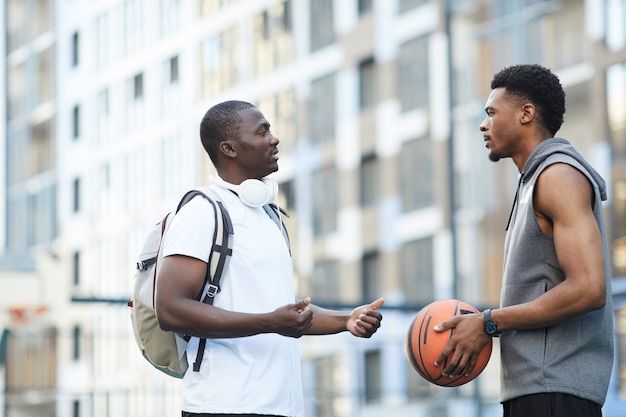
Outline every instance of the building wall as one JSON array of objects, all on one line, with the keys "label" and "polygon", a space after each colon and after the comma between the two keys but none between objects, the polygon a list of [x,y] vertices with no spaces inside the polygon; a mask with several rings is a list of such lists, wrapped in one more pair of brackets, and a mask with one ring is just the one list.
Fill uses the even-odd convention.
[{"label": "building wall", "polygon": [[[297,296],[311,295],[315,303],[344,309],[385,295],[384,325],[374,339],[358,340],[346,335],[301,339],[308,416],[415,415],[457,415],[462,410],[484,416],[499,414],[497,342],[490,364],[476,382],[451,391],[427,384],[410,368],[404,353],[405,330],[417,309],[435,299],[457,297],[482,308],[499,304],[504,228],[514,193],[517,173],[512,164],[488,164],[478,130],[492,75],[504,66],[520,62],[541,62],[561,75],[568,96],[566,121],[562,131],[620,191],[623,180],[622,158],[609,155],[624,141],[619,118],[607,120],[607,111],[622,103],[625,89],[606,89],[605,80],[610,67],[618,86],[624,61],[624,33],[606,37],[606,16],[596,10],[614,1],[527,1],[523,2],[419,0],[230,0],[150,1],[146,0],[52,1],[8,1],[9,22],[25,21],[25,11],[51,10],[48,29],[17,50],[11,47],[24,29],[11,25],[5,63],[9,107],[3,151],[12,143],[36,144],[22,131],[37,132],[53,150],[47,170],[30,172],[18,182],[2,181],[8,208],[20,189],[41,203],[31,215],[46,224],[23,245],[15,243],[29,224],[18,211],[5,211],[6,224],[23,224],[13,233],[7,229],[3,252],[5,259],[26,259],[31,278],[16,277],[22,289],[31,282],[39,295],[19,303],[48,306],[45,322],[55,324],[58,339],[56,401],[37,404],[60,415],[171,415],[179,412],[180,383],[156,373],[139,355],[134,344],[126,301],[130,295],[135,257],[150,226],[175,205],[186,189],[207,183],[213,168],[199,143],[198,123],[209,106],[229,98],[254,102],[267,117],[280,140],[279,203],[292,215],[286,220],[291,235]],[[607,217],[612,224],[615,277],[623,276],[621,219],[626,208],[618,191],[607,205]],[[43,77],[21,67],[39,61],[43,50],[55,82],[50,100],[24,107],[14,100],[37,96]],[[605,414],[619,416],[620,395],[611,395]],[[35,197],[53,183],[55,199]],[[11,402],[16,413],[39,411]],[[46,146],[22,151],[38,156]],[[9,308],[16,300],[6,297],[0,305]],[[6,317],[5,326],[25,330]],[[9,258],[17,249],[28,256]],[[625,392],[617,382],[611,392]]]}]

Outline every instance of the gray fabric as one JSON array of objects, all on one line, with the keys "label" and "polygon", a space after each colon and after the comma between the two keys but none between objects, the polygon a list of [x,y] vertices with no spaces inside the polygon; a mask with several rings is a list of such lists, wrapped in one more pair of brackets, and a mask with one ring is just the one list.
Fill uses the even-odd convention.
[{"label": "gray fabric", "polygon": [[565,139],[553,138],[545,141],[534,150],[521,173],[520,183],[505,242],[505,255],[501,307],[515,305],[533,300],[563,281],[565,277],[558,263],[552,238],[542,233],[535,218],[533,203],[533,190],[538,177],[543,170],[554,163],[567,163],[585,174],[593,184],[595,195],[593,211],[602,235],[605,260],[606,304],[603,309],[592,311],[551,327],[532,330],[503,332],[501,336],[502,371],[502,383],[501,402],[524,395],[546,392],[557,392],[570,394],[585,398],[602,405],[605,401],[613,360],[613,323],[609,257],[601,201],[606,199],[605,183],[599,175]]}]

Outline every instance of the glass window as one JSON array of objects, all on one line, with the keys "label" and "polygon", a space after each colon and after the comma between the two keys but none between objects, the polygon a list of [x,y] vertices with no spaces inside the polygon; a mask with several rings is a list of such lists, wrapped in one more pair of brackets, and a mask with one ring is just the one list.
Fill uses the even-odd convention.
[{"label": "glass window", "polygon": [[55,86],[54,75],[54,61],[53,56],[54,52],[52,48],[48,48],[37,55],[36,63],[37,67],[37,104],[41,104],[46,102],[52,100],[54,93]]},{"label": "glass window", "polygon": [[209,98],[234,85],[239,80],[238,73],[239,70],[238,59],[239,54],[238,31],[235,26],[216,35],[212,35],[202,42],[200,47],[201,65],[201,94],[202,98]]},{"label": "glass window", "polygon": [[360,108],[363,110],[376,104],[377,96],[376,64],[373,58],[369,58],[359,64],[359,88]]},{"label": "glass window", "polygon": [[81,115],[80,106],[76,104],[73,108],[72,113],[72,138],[77,140],[80,136],[80,125]]},{"label": "glass window", "polygon": [[110,57],[110,52],[109,48],[110,44],[109,23],[109,14],[105,12],[96,17],[95,26],[95,47],[93,51],[95,55],[95,66],[99,69],[104,67],[108,64]]},{"label": "glass window", "polygon": [[378,160],[375,155],[371,154],[363,158],[361,162],[360,173],[360,190],[361,206],[369,206],[377,203],[378,199],[379,177],[379,173]]},{"label": "glass window", "polygon": [[310,48],[311,52],[315,51],[321,48],[329,45],[335,41],[335,34],[333,18],[333,0],[317,0],[309,2],[310,10]]},{"label": "glass window", "polygon": [[77,67],[79,64],[79,54],[80,50],[79,33],[75,31],[72,35],[71,42],[71,67]]},{"label": "glass window", "polygon": [[617,311],[616,325],[617,343],[618,352],[616,364],[619,368],[616,373],[618,377],[619,396],[626,396],[626,308],[622,308]]},{"label": "glass window", "polygon": [[613,263],[614,276],[626,276],[626,179],[617,179],[613,181],[612,225],[610,238],[612,241],[612,254],[611,258]]},{"label": "glass window", "polygon": [[402,247],[401,252],[401,276],[403,289],[403,293],[406,298],[406,303],[410,305],[417,304],[425,304],[434,300],[434,281],[433,258],[433,237],[429,237],[405,243]]},{"label": "glass window", "polygon": [[626,160],[626,63],[622,63],[611,66],[607,69],[606,76],[607,113],[609,126],[613,160],[615,161]]},{"label": "glass window", "polygon": [[272,133],[280,140],[279,149],[281,153],[287,153],[292,151],[294,147],[294,140],[296,136],[296,107],[294,91],[289,89],[276,94],[259,100],[258,107],[263,113],[270,124]]},{"label": "glass window", "polygon": [[335,133],[335,74],[330,74],[316,80],[312,81],[309,113],[310,121],[310,138],[313,143],[325,143],[334,141]]},{"label": "glass window", "polygon": [[291,5],[291,0],[287,0],[270,6],[265,10],[255,16],[253,20],[253,32],[254,74],[258,76],[270,73],[279,67],[284,66],[292,62],[294,58],[294,46],[293,37],[291,31],[292,26]]},{"label": "glass window", "polygon": [[315,398],[314,402],[315,408],[314,416],[319,417],[338,417],[343,414],[339,413],[340,398],[336,398],[339,389],[336,374],[341,367],[339,359],[335,356],[325,356],[314,359],[315,381]]},{"label": "glass window", "polygon": [[310,286],[311,296],[320,304],[332,304],[340,302],[340,291],[339,262],[335,260],[325,260],[320,262],[316,262],[314,265],[310,281]]},{"label": "glass window", "polygon": [[373,7],[373,1],[371,0],[358,0],[358,11],[359,15],[363,15],[371,11]]},{"label": "glass window", "polygon": [[78,251],[73,253],[72,262],[73,282],[74,286],[76,286],[80,285],[81,281],[81,253]]},{"label": "glass window", "polygon": [[382,369],[381,350],[374,350],[365,352],[365,401],[368,403],[380,402],[383,396],[382,381]]},{"label": "glass window", "polygon": [[313,173],[312,183],[313,221],[313,232],[315,237],[323,236],[335,231],[337,228],[338,192],[337,187],[337,176],[335,168],[326,168]]},{"label": "glass window", "polygon": [[380,297],[381,291],[381,287],[380,282],[381,278],[380,263],[380,255],[376,252],[365,253],[362,260],[362,275],[363,297],[364,302],[370,302]]},{"label": "glass window", "polygon": [[399,11],[402,13],[406,12],[415,8],[421,5],[425,4],[429,2],[429,0],[399,0]]},{"label": "glass window", "polygon": [[126,55],[141,49],[143,45],[143,21],[144,13],[143,0],[125,0],[123,7],[124,30],[123,35],[124,47],[124,51]]},{"label": "glass window", "polygon": [[428,37],[420,37],[407,42],[400,46],[398,61],[398,96],[400,101],[401,109],[404,112],[418,108],[423,108],[429,106],[429,96],[430,92],[429,79]]},{"label": "glass window", "polygon": [[80,211],[81,207],[81,182],[79,178],[75,178],[73,182],[72,191],[73,189],[72,196],[72,203],[73,211],[76,213]]},{"label": "glass window", "polygon": [[402,147],[402,151],[400,155],[400,184],[404,212],[412,211],[434,205],[434,173],[432,149],[432,144],[429,138],[425,137],[404,143]]},{"label": "glass window", "polygon": [[610,50],[615,51],[622,49],[626,44],[626,0],[605,0],[605,26],[605,38],[607,46]]},{"label": "glass window", "polygon": [[163,36],[174,33],[179,28],[180,24],[180,8],[181,0],[160,0],[160,17],[161,19],[160,24],[161,36]]}]

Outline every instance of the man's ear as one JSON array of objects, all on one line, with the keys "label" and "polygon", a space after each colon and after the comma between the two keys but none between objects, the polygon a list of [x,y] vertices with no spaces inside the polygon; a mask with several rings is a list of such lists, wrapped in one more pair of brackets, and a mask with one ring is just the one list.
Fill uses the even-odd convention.
[{"label": "man's ear", "polygon": [[531,122],[535,117],[535,113],[536,109],[534,105],[531,103],[527,103],[521,106],[522,111],[521,120],[520,120],[522,124],[525,124]]},{"label": "man's ear", "polygon": [[224,141],[220,143],[218,148],[221,153],[230,158],[234,158],[238,155],[237,154],[235,147],[234,147],[232,142],[228,141]]}]

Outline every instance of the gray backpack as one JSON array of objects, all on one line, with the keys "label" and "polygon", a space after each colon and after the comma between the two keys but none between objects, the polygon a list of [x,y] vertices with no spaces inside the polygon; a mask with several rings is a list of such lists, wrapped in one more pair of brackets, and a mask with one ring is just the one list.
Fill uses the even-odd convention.
[{"label": "gray backpack", "polygon": [[[175,212],[170,212],[159,222],[154,225],[147,237],[139,256],[132,298],[128,303],[131,308],[131,320],[136,342],[143,356],[157,369],[171,376],[182,378],[189,366],[185,352],[190,336],[162,330],[158,323],[155,308],[155,290],[158,264],[161,259],[161,242],[170,225],[172,217],[188,202],[196,196],[202,196],[211,203],[216,226],[212,241],[212,249],[207,264],[207,271],[203,287],[196,299],[208,304],[213,304],[215,295],[220,291],[220,284],[232,252],[233,236],[233,228],[229,215],[216,194],[209,189],[188,191],[179,203]],[[197,358],[193,366],[194,371],[199,371],[207,339],[200,339]]]}]

